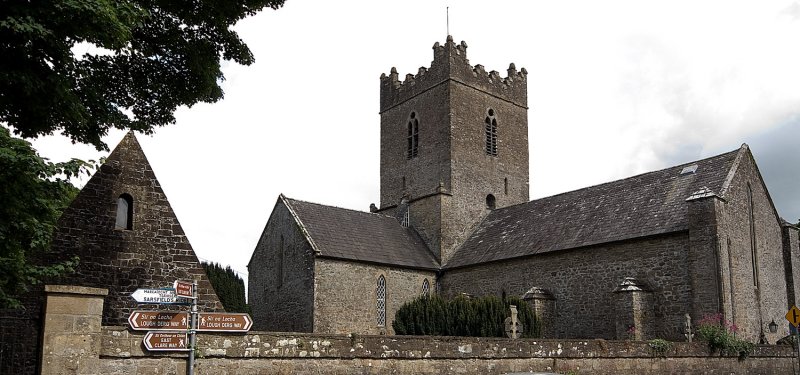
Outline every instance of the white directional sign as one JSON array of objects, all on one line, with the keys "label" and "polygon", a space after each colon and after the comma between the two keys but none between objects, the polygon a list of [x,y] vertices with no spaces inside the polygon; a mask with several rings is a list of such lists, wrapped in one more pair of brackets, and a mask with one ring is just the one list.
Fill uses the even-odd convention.
[{"label": "white directional sign", "polygon": [[153,289],[138,289],[130,296],[133,298],[139,303],[168,304],[184,303],[179,301],[174,288],[155,288]]},{"label": "white directional sign", "polygon": [[148,351],[186,351],[190,350],[188,347],[189,342],[186,332],[148,332],[143,339],[143,343]]},{"label": "white directional sign", "polygon": [[234,332],[245,332],[249,331],[253,323],[252,319],[247,313],[199,313],[198,331]]}]

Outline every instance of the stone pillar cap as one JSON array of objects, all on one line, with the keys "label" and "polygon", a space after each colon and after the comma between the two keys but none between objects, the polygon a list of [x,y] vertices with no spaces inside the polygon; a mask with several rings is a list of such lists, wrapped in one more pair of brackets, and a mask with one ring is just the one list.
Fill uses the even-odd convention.
[{"label": "stone pillar cap", "polygon": [[540,287],[534,286],[527,291],[523,296],[523,300],[544,299],[550,300],[554,300],[556,298],[548,290]]},{"label": "stone pillar cap", "polygon": [[623,292],[637,292],[635,291],[647,292],[648,290],[647,286],[643,283],[636,279],[632,277],[626,277],[613,291],[614,293]]}]

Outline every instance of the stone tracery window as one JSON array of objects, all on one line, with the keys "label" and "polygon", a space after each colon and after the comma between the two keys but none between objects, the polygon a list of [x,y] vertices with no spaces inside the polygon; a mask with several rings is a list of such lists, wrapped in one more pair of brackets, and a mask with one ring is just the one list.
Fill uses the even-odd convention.
[{"label": "stone tracery window", "polygon": [[115,229],[129,230],[133,230],[133,199],[131,195],[124,193],[118,197],[116,214]]},{"label": "stone tracery window", "polygon": [[408,122],[407,127],[407,159],[411,159],[418,156],[419,136],[419,122],[415,112],[411,112]]},{"label": "stone tracery window", "polygon": [[485,119],[485,151],[487,155],[494,156],[498,156],[497,145],[497,120],[495,116],[495,112],[491,107],[487,111]]},{"label": "stone tracery window", "polygon": [[376,294],[377,325],[380,327],[385,327],[386,323],[386,281],[384,276],[380,275],[377,281]]}]

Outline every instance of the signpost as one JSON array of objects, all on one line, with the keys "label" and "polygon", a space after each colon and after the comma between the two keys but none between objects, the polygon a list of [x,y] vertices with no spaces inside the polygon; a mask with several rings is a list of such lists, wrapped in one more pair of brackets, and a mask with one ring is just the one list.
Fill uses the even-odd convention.
[{"label": "signpost", "polygon": [[143,340],[145,348],[150,351],[186,351],[190,350],[188,346],[188,340],[186,332],[153,332],[151,331],[146,334]]},{"label": "signpost", "polygon": [[145,311],[137,310],[132,312],[128,319],[131,329],[136,330],[185,330],[189,329],[188,313],[184,312],[164,311]]},{"label": "signpost", "polygon": [[189,281],[176,280],[174,283],[174,289],[177,295],[181,297],[188,298],[197,299],[196,294],[194,294],[195,285]]},{"label": "signpost", "polygon": [[[140,304],[191,304],[190,312],[164,311],[149,311],[137,310],[132,312],[127,320],[132,330],[145,330],[150,331],[143,337],[143,344],[148,351],[188,351],[188,374],[192,375],[194,367],[196,342],[196,335],[198,331],[211,332],[239,332],[243,333],[249,331],[253,324],[252,318],[248,314],[232,313],[198,313],[197,281],[186,281],[176,280],[171,288],[137,289],[131,296]],[[190,299],[190,303],[182,302],[181,299]]]},{"label": "signpost", "polygon": [[197,329],[198,331],[229,332],[248,332],[252,326],[253,322],[251,317],[247,314],[239,313],[199,313],[199,324]]}]

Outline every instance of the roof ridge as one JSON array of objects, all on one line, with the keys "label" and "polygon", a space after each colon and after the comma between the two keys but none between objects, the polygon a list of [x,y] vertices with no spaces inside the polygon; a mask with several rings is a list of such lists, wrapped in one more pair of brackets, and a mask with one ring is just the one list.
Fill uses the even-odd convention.
[{"label": "roof ridge", "polygon": [[362,211],[355,209],[348,208],[325,204],[302,200],[288,197],[282,193],[281,195],[284,199],[295,202],[315,205],[324,207],[337,209],[362,214],[373,215],[377,216],[390,218],[394,219],[395,217],[376,212]]},{"label": "roof ridge", "polygon": [[737,148],[736,150],[730,151],[715,155],[687,162],[681,163],[664,168],[641,173],[634,175],[618,179],[600,183],[577,189],[542,197],[510,206],[503,207],[496,210],[501,210],[512,207],[525,204],[534,201],[557,197],[602,186],[619,182],[643,176],[665,171],[690,164],[697,163],[717,158],[734,153],[739,152],[741,148]]}]

